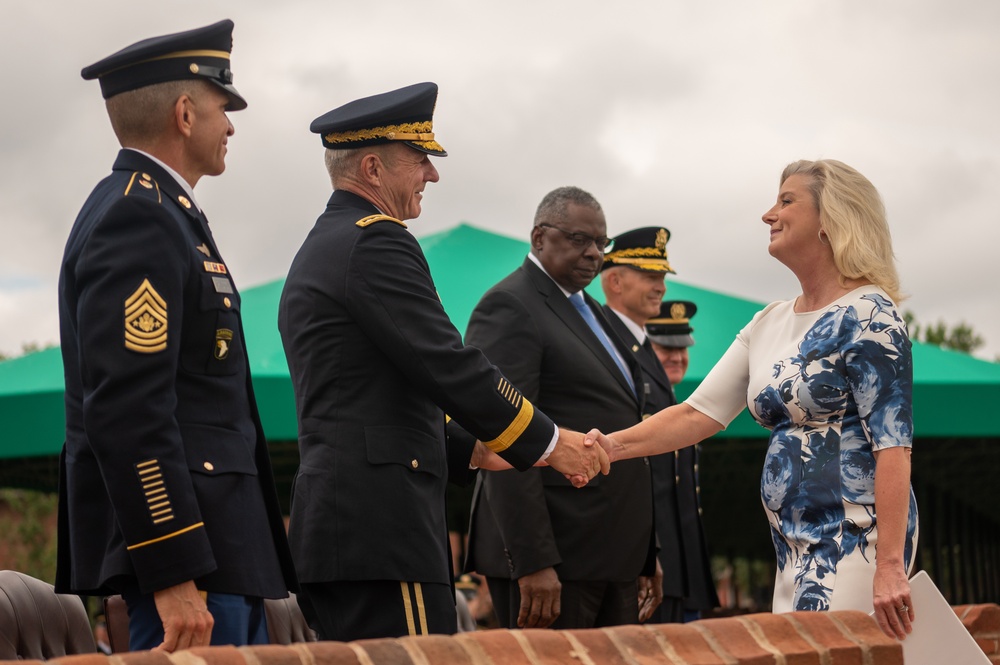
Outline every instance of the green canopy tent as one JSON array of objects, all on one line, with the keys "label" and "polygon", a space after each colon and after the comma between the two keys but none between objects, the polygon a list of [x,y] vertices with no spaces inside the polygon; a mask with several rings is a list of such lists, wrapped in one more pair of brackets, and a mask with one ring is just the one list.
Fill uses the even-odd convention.
[{"label": "green canopy tent", "polygon": [[[914,391],[915,429],[918,437],[1000,437],[1000,422],[993,411],[1000,402],[1000,365],[928,345],[914,343],[915,386]],[[0,459],[55,455],[62,445],[64,425],[62,363],[59,348],[52,348],[0,363]],[[528,243],[462,224],[452,229],[420,238],[443,303],[458,328],[463,331],[472,310],[483,293],[522,262],[528,251]],[[294,403],[286,364],[275,320],[283,279],[243,290],[243,314],[254,385],[267,438],[286,441],[296,438]],[[709,291],[669,279],[667,298],[696,301],[700,311],[693,322],[697,344],[692,349],[689,373],[677,391],[682,396],[689,394],[728,347],[735,335],[764,304]],[[721,435],[730,438],[763,438],[767,434],[744,413]],[[587,289],[597,300],[604,300],[597,280]]]}]

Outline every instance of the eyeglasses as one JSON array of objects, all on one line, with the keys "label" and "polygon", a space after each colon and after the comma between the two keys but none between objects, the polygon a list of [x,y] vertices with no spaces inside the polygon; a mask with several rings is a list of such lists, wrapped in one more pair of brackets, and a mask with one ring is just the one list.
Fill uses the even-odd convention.
[{"label": "eyeglasses", "polygon": [[613,239],[606,237],[595,237],[579,232],[570,232],[556,226],[545,223],[540,223],[536,226],[541,227],[554,229],[562,233],[574,248],[580,250],[586,250],[592,242],[600,251],[605,252],[613,243]]}]

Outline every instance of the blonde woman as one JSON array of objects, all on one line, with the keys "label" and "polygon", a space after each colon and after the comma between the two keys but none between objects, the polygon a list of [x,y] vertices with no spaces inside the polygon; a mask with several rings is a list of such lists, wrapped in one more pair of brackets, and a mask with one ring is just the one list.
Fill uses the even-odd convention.
[{"label": "blonde woman", "polygon": [[761,481],[761,494],[777,557],[773,611],[872,609],[885,634],[904,639],[914,618],[908,581],[917,539],[917,509],[910,483],[910,456],[912,441],[912,366],[910,342],[897,307],[901,297],[883,204],[874,186],[856,170],[836,160],[797,161],[783,170],[776,204],[761,217],[770,230],[769,253],[795,273],[802,291],[795,299],[768,304],[738,335],[728,351],[687,401],[668,409],[631,428],[605,436],[594,429],[587,437],[598,440],[615,460],[675,450],[708,438],[730,423],[745,406],[771,433]]}]

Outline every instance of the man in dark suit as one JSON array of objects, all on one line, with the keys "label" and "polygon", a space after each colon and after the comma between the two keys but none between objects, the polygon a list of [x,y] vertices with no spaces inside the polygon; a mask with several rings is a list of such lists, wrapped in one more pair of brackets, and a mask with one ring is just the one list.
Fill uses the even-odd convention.
[{"label": "man in dark suit", "polygon": [[232,21],[222,21],[211,26],[136,43],[82,70],[84,79],[99,79],[114,131],[123,147],[109,176],[98,184],[79,213],[65,248],[59,286],[60,327],[64,367],[67,432],[61,463],[57,590],[85,594],[122,593],[130,609],[131,649],[163,648],[168,651],[209,644],[248,644],[268,641],[262,598],[282,598],[296,585],[266,445],[251,387],[240,313],[240,298],[192,191],[201,177],[223,173],[227,141],[234,131],[226,113],[247,107],[231,83]]},{"label": "man in dark suit", "polygon": [[[552,421],[529,401],[477,349],[465,346],[441,305],[423,252],[404,221],[420,216],[423,187],[439,178],[430,156],[446,156],[431,127],[438,86],[426,82],[351,102],[315,119],[310,130],[321,134],[334,193],[290,267],[279,307],[279,326],[295,390],[299,427],[300,466],[293,491],[290,542],[302,585],[301,606],[321,639],[338,640],[456,632],[457,623],[445,510],[446,481],[469,482],[479,466],[528,468],[541,458],[564,473],[590,478],[607,463],[600,450],[583,448],[581,434],[560,436]],[[446,440],[445,413],[465,428]]]},{"label": "man in dark suit", "polygon": [[[701,617],[702,612],[719,606],[703,525],[698,474],[699,444],[675,452],[671,455],[656,456],[650,460],[673,457],[673,493],[664,497],[664,504],[672,500],[677,518],[683,555],[683,574],[686,581],[685,594],[681,600],[671,599],[666,612],[657,617],[660,622],[692,621]],[[663,301],[658,317],[647,320],[645,329],[650,343],[672,386],[679,384],[685,376],[689,362],[688,348],[694,344],[690,322],[697,310],[695,303],[688,301]],[[654,461],[654,490],[660,480],[656,475],[656,466]],[[663,481],[662,487],[669,486]]]},{"label": "man in dark suit", "polygon": [[[637,580],[641,573],[652,575],[652,502],[648,462],[639,458],[577,491],[561,475],[549,469],[533,469],[525,473],[491,472],[484,474],[476,487],[467,568],[486,575],[501,626],[577,628],[633,623],[638,620]],[[474,310],[466,334],[466,342],[482,349],[524,395],[560,423],[575,428],[631,426],[640,420],[642,396],[634,391],[642,379],[637,364],[612,330],[598,304],[582,291],[599,272],[608,241],[604,215],[596,199],[577,187],[563,187],[547,194],[539,205],[531,234],[531,252],[521,267],[488,291]]]}]

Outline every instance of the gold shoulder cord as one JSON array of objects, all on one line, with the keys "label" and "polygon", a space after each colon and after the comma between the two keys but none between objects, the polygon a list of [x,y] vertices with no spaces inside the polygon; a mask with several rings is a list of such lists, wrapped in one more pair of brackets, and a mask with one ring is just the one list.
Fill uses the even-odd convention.
[{"label": "gold shoulder cord", "polygon": [[390,221],[400,225],[404,228],[408,228],[406,223],[398,219],[386,215],[376,214],[364,218],[356,222],[356,226],[363,228],[380,221]]}]

